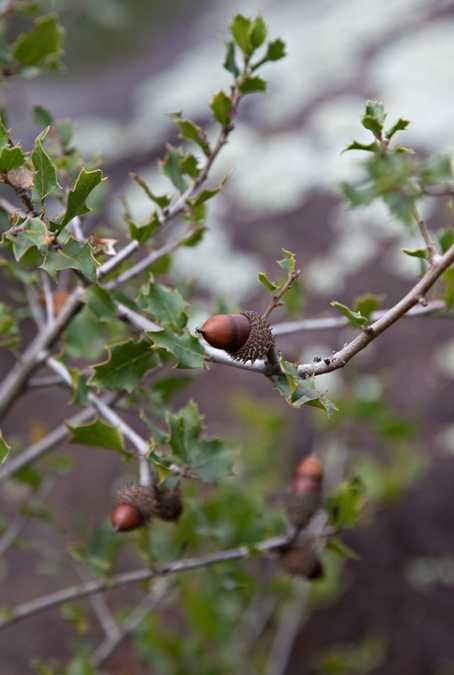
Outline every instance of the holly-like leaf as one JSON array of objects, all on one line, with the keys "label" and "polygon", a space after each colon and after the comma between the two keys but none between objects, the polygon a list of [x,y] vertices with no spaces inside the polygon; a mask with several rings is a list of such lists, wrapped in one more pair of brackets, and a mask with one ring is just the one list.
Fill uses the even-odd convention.
[{"label": "holly-like leaf", "polygon": [[288,272],[291,272],[295,267],[295,255],[285,249],[281,249],[284,255],[285,256],[283,260],[279,261],[278,262],[278,263],[282,268]]},{"label": "holly-like leaf", "polygon": [[235,41],[245,55],[250,56],[254,50],[251,40],[252,25],[250,19],[238,13],[234,17],[233,21],[230,25],[230,30]]},{"label": "holly-like leaf", "polygon": [[265,23],[261,14],[258,14],[252,22],[250,30],[250,41],[254,49],[256,49],[262,45],[266,38],[268,33],[268,29]]},{"label": "holly-like leaf", "polygon": [[327,542],[326,548],[334,552],[343,559],[347,559],[360,560],[361,558],[358,553],[357,553],[337,537],[330,537]]},{"label": "holly-like leaf", "polygon": [[1,430],[0,431],[0,465],[5,461],[11,448],[11,446],[7,445],[7,444],[3,438],[3,436]]},{"label": "holly-like leaf", "polygon": [[259,272],[258,274],[258,278],[259,282],[263,284],[271,293],[273,293],[278,290],[278,286],[272,282],[268,279],[265,273]]},{"label": "holly-like leaf", "polygon": [[57,271],[65,269],[76,269],[83,273],[91,282],[96,283],[97,279],[96,274],[96,269],[99,265],[98,261],[93,257],[92,251],[92,247],[89,243],[83,244],[75,240],[71,239],[61,250],[50,249],[46,254],[44,261],[40,267],[46,270],[53,280],[57,282]]},{"label": "holly-like leaf", "polygon": [[366,113],[361,119],[363,125],[366,129],[370,130],[375,134],[379,136],[382,132],[387,114],[384,109],[383,103],[369,100],[366,103]]},{"label": "holly-like leaf", "polygon": [[151,200],[156,203],[159,207],[163,209],[167,207],[170,203],[172,198],[171,195],[155,195],[150,189],[143,179],[139,176],[133,172],[130,172],[130,176],[137,182]]},{"label": "holly-like leaf", "polygon": [[346,152],[352,150],[361,150],[371,152],[376,152],[380,149],[380,145],[375,141],[369,144],[362,144],[356,141],[354,141],[341,152]]},{"label": "holly-like leaf", "polygon": [[185,328],[187,321],[185,310],[188,304],[181,296],[177,290],[168,287],[151,280],[147,290],[140,295],[139,302],[140,307],[152,315],[158,321],[164,325],[168,325],[175,330],[180,331]]},{"label": "holly-like leaf", "polygon": [[367,322],[367,317],[363,316],[357,310],[356,312],[352,310],[346,306],[338,302],[335,301],[330,304],[337,309],[349,319],[350,323],[356,326],[364,326]]},{"label": "holly-like leaf", "polygon": [[180,161],[180,168],[182,172],[188,175],[192,178],[196,178],[200,175],[200,170],[198,167],[198,159],[192,153],[186,153]]},{"label": "holly-like leaf", "polygon": [[102,389],[109,389],[113,391],[120,391],[124,389],[130,393],[138,386],[144,374],[149,370],[159,365],[159,358],[151,348],[147,340],[143,339],[136,343],[131,339],[124,342],[106,347],[110,357],[104,362],[94,366],[94,373],[89,381],[89,385],[94,385]]},{"label": "holly-like leaf", "polygon": [[175,414],[167,412],[166,417],[166,421],[169,431],[167,441],[171,448],[173,456],[187,465],[190,456],[194,451],[191,446],[198,443],[198,438],[200,433],[203,428],[203,417],[199,415],[197,406],[195,402],[190,400],[187,405]]},{"label": "holly-like leaf", "polygon": [[162,222],[159,217],[157,212],[155,211],[148,222],[142,225],[138,225],[130,220],[129,223],[130,235],[132,239],[137,239],[141,245],[146,241],[162,226]]},{"label": "holly-like leaf", "polygon": [[10,171],[24,164],[27,155],[22,152],[20,145],[17,145],[13,147],[3,147],[0,153],[0,171]]},{"label": "holly-like leaf", "polygon": [[394,135],[396,133],[399,131],[405,130],[410,123],[410,122],[411,121],[400,118],[385,134],[386,139],[390,140]]},{"label": "holly-like leaf", "polygon": [[53,117],[50,111],[40,105],[34,105],[32,108],[32,115],[34,123],[44,128],[49,127],[53,122]]},{"label": "holly-like leaf", "polygon": [[92,210],[87,206],[86,201],[89,195],[94,189],[98,185],[106,179],[102,177],[102,171],[98,169],[88,172],[82,167],[74,187],[75,188],[69,191],[66,210],[63,216],[57,221],[58,225],[56,229],[60,230],[66,226],[74,217],[84,215]]},{"label": "holly-like leaf", "polygon": [[207,154],[211,151],[205,134],[202,129],[192,121],[186,118],[181,118],[180,114],[171,113],[170,115],[174,120],[180,131],[180,137],[193,141],[200,146],[204,153]]},{"label": "holly-like leaf", "polygon": [[240,71],[236,63],[235,54],[235,44],[233,40],[229,41],[224,41],[226,48],[226,55],[223,67],[227,70],[232,73],[235,78],[239,77]]},{"label": "holly-like leaf", "polygon": [[326,498],[326,505],[330,518],[331,524],[336,527],[346,527],[351,526],[357,522],[360,516],[366,500],[365,487],[359,476],[354,476],[353,478],[342,483],[337,490]]},{"label": "holly-like leaf", "polygon": [[35,142],[34,149],[31,154],[31,157],[36,174],[33,181],[33,187],[31,201],[34,203],[38,203],[48,195],[61,187],[57,180],[55,167],[46,153],[43,148],[41,137],[38,136]]},{"label": "holly-like leaf", "polygon": [[15,59],[25,66],[39,66],[46,62],[56,63],[61,52],[61,45],[65,31],[58,23],[58,17],[56,13],[51,13],[37,18],[33,29],[21,34],[13,46],[13,55]]},{"label": "holly-like leaf", "polygon": [[355,311],[364,317],[368,320],[370,319],[370,315],[377,309],[384,296],[375,295],[367,293],[355,299]]},{"label": "holly-like leaf", "polygon": [[89,446],[110,449],[120,452],[124,452],[124,443],[122,435],[118,428],[110,426],[101,421],[97,417],[94,421],[86,425],[75,427],[67,423],[67,427],[71,432],[70,441],[76,443]]},{"label": "holly-like leaf", "polygon": [[166,326],[164,330],[159,332],[146,332],[156,347],[164,349],[172,354],[178,361],[176,368],[194,368],[203,367],[205,364],[204,356],[205,352],[203,347],[197,338],[194,338],[188,331],[180,336],[175,335],[170,328]]},{"label": "holly-like leaf", "polygon": [[94,284],[87,288],[84,294],[83,300],[97,318],[102,322],[110,323],[116,316],[116,305],[109,292],[103,288]]},{"label": "holly-like leaf", "polygon": [[167,145],[167,153],[163,160],[159,160],[160,171],[172,182],[179,191],[181,193],[185,192],[188,186],[180,166],[180,161],[184,158],[180,148],[176,148],[170,145]]},{"label": "holly-like leaf", "polygon": [[47,229],[43,221],[39,217],[27,218],[26,223],[21,225],[21,229],[18,233],[14,229],[7,231],[4,235],[4,239],[12,242],[14,256],[16,261],[20,261],[23,256],[29,249],[34,247],[43,252],[48,246],[48,234]]},{"label": "holly-like leaf", "polygon": [[263,78],[255,76],[256,77],[248,76],[242,81],[238,88],[243,93],[248,93],[254,91],[266,91],[266,82]]},{"label": "holly-like leaf", "polygon": [[232,473],[232,468],[236,459],[236,454],[234,450],[219,439],[207,440],[203,439],[196,445],[191,446],[189,456],[189,464],[192,472],[205,482],[216,484],[219,479]]},{"label": "holly-like leaf", "polygon": [[411,250],[404,248],[403,247],[402,251],[409,256],[424,259],[428,259],[429,257],[429,253],[427,249],[419,249]]},{"label": "holly-like leaf", "polygon": [[231,114],[233,103],[231,98],[224,93],[223,89],[214,96],[210,105],[213,112],[214,119],[221,123],[223,126],[227,126],[231,121]]}]

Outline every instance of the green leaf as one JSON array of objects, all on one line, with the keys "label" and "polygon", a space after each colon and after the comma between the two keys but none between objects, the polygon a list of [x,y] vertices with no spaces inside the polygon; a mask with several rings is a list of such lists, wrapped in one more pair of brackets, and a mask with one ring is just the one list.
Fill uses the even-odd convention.
[{"label": "green leaf", "polygon": [[237,45],[238,45],[245,55],[250,56],[254,50],[251,40],[251,20],[241,14],[237,13],[234,17],[233,21],[230,25],[230,29],[233,37]]},{"label": "green leaf", "polygon": [[188,184],[184,178],[181,170],[180,163],[183,157],[181,150],[170,145],[167,145],[167,153],[163,160],[159,160],[160,171],[172,182],[181,194],[188,188]]},{"label": "green leaf", "polygon": [[93,249],[90,243],[83,244],[75,240],[71,239],[61,250],[50,249],[45,256],[45,259],[40,268],[45,269],[54,281],[57,281],[57,271],[65,269],[76,269],[83,273],[91,282],[96,283],[97,279],[96,270],[100,263],[93,257],[92,252]]},{"label": "green leaf", "polygon": [[231,98],[227,96],[223,90],[221,90],[214,96],[210,105],[213,112],[214,119],[221,123],[223,126],[227,126],[231,121],[231,114],[233,103]]},{"label": "green leaf", "polygon": [[437,238],[442,254],[446,253],[450,247],[454,244],[454,229],[450,228],[441,231],[438,233]]},{"label": "green leaf", "polygon": [[1,430],[0,431],[0,466],[5,461],[11,448],[11,446],[7,445],[3,438],[3,436]]},{"label": "green leaf", "polygon": [[198,437],[203,427],[203,417],[199,415],[197,406],[195,402],[190,400],[185,407],[180,410],[177,414],[167,412],[166,417],[166,421],[169,431],[167,441],[171,447],[173,456],[184,463],[188,464],[189,455],[194,452],[191,449],[191,445],[198,444]]},{"label": "green leaf", "polygon": [[382,133],[385,120],[387,115],[384,109],[384,104],[370,100],[366,102],[366,113],[361,119],[363,126],[367,129],[373,131],[374,134],[379,135]]},{"label": "green leaf", "polygon": [[411,250],[403,248],[402,251],[409,256],[424,259],[428,259],[429,257],[429,253],[427,249],[421,249]]},{"label": "green leaf", "polygon": [[327,414],[329,419],[331,419],[331,413],[334,411],[338,411],[338,408],[328,399],[324,396],[315,397],[304,401],[303,404],[306,405],[324,410]]},{"label": "green leaf", "polygon": [[83,300],[96,317],[102,322],[110,323],[116,316],[117,310],[116,305],[110,293],[102,287],[93,284],[87,288],[83,296]]},{"label": "green leaf", "polygon": [[64,332],[64,352],[75,358],[81,358],[89,361],[93,361],[101,357],[103,353],[106,340],[104,326],[93,313],[84,307],[72,320],[66,328]]},{"label": "green leaf", "polygon": [[200,175],[200,170],[198,167],[198,160],[193,154],[189,153],[182,157],[179,163],[181,171],[186,174],[192,178],[196,178]]},{"label": "green leaf", "polygon": [[271,293],[273,293],[278,290],[278,286],[272,282],[268,279],[265,273],[259,272],[258,274],[258,278],[259,282],[263,284]]},{"label": "green leaf", "polygon": [[180,246],[194,247],[202,240],[204,235],[208,228],[204,224],[191,232],[187,235],[180,238],[179,242]]},{"label": "green leaf", "polygon": [[129,221],[129,226],[130,234],[131,238],[138,240],[141,245],[146,241],[162,226],[162,222],[159,217],[157,212],[155,211],[148,222],[142,225],[136,225],[133,221]]},{"label": "green leaf", "polygon": [[346,306],[338,302],[334,301],[335,302],[331,302],[331,305],[339,310],[343,314],[347,317],[352,325],[359,326],[364,326],[367,322],[367,317],[361,315],[360,312],[356,312],[352,310]]},{"label": "green leaf", "polygon": [[405,130],[410,123],[410,122],[411,121],[400,118],[385,134],[386,139],[390,140],[394,135],[396,132],[400,131]]},{"label": "green leaf", "polygon": [[454,307],[454,268],[451,267],[444,272],[442,277],[446,284],[443,294],[443,298],[445,301],[448,308]]},{"label": "green leaf", "polygon": [[354,141],[341,152],[346,152],[352,150],[360,150],[372,152],[376,152],[380,149],[380,145],[375,141],[369,144],[362,144],[356,141]]},{"label": "green leaf", "polygon": [[32,115],[34,123],[44,128],[49,127],[53,123],[53,119],[52,115],[49,110],[39,105],[34,105],[32,108]]},{"label": "green leaf", "polygon": [[42,65],[44,61],[56,63],[57,59],[61,52],[61,45],[65,31],[58,23],[58,15],[53,11],[52,13],[39,17],[35,21],[34,28],[21,34],[18,38],[13,46],[13,55],[15,59],[25,66],[38,66]]},{"label": "green leaf", "polygon": [[23,153],[19,145],[12,147],[3,147],[0,153],[0,171],[9,171],[13,169],[23,165],[26,159],[26,154]]},{"label": "green leaf", "polygon": [[267,52],[264,58],[264,61],[276,61],[282,59],[286,55],[285,48],[285,43],[278,37],[275,41],[269,42]]},{"label": "green leaf", "polygon": [[196,207],[204,203],[209,200],[217,194],[220,190],[222,186],[218,186],[217,188],[211,189],[204,188],[198,195],[195,199],[190,202],[192,207]]},{"label": "green leaf", "polygon": [[139,298],[139,307],[150,314],[161,324],[170,326],[174,330],[180,331],[185,328],[187,321],[187,317],[185,310],[188,304],[181,296],[177,290],[157,283],[152,278],[146,292],[142,292]]},{"label": "green leaf", "polygon": [[219,439],[207,440],[202,439],[197,446],[191,446],[189,456],[189,464],[192,472],[205,482],[216,484],[219,479],[232,473],[232,469],[236,459],[236,454],[234,450]]},{"label": "green leaf", "polygon": [[176,368],[194,368],[203,367],[205,363],[204,355],[205,353],[204,349],[197,338],[194,338],[188,331],[180,336],[175,335],[167,325],[164,330],[159,332],[146,332],[156,347],[164,349],[172,354],[178,361]]},{"label": "green leaf", "polygon": [[266,81],[262,78],[258,77],[254,77],[248,76],[242,81],[238,88],[243,93],[248,93],[254,91],[266,91]]},{"label": "green leaf", "polygon": [[170,203],[172,198],[171,195],[160,195],[158,196],[153,193],[143,179],[139,176],[133,172],[130,172],[130,176],[140,185],[150,199],[158,205],[162,209],[166,208]]},{"label": "green leaf", "polygon": [[235,45],[234,41],[224,41],[226,48],[226,56],[224,61],[223,66],[226,70],[232,73],[235,78],[239,77],[240,71],[236,63],[235,56]]},{"label": "green leaf", "polygon": [[19,330],[12,311],[4,302],[0,302],[0,346],[5,347],[11,347],[18,343],[18,337],[17,337]]},{"label": "green leaf", "polygon": [[210,147],[205,134],[200,126],[196,125],[193,121],[186,119],[175,118],[174,114],[171,114],[180,131],[180,136],[193,141],[200,146],[204,153],[207,154],[210,152]]},{"label": "green leaf", "polygon": [[365,503],[365,488],[363,483],[359,476],[355,476],[348,481],[343,482],[335,492],[327,497],[326,504],[330,517],[331,524],[336,527],[347,527],[356,523],[360,517]]},{"label": "green leaf", "polygon": [[94,366],[94,373],[89,381],[89,385],[94,385],[102,389],[109,389],[113,391],[120,391],[124,389],[130,393],[139,385],[141,379],[147,371],[159,365],[159,358],[151,348],[147,340],[143,339],[136,343],[131,339],[124,342],[106,347],[109,354],[107,361]]},{"label": "green leaf", "polygon": [[360,560],[361,558],[357,553],[337,537],[330,537],[327,542],[326,548],[334,552],[343,559],[347,559]]},{"label": "green leaf", "polygon": [[86,200],[95,187],[105,180],[102,176],[102,171],[99,169],[87,172],[84,167],[82,168],[76,181],[74,189],[69,191],[66,211],[59,221],[58,229],[60,230],[66,226],[74,217],[84,215],[92,210],[86,204]]},{"label": "green leaf", "polygon": [[41,137],[38,136],[35,142],[34,149],[31,154],[31,157],[36,174],[33,181],[33,187],[31,199],[32,203],[38,203],[57,189],[61,187],[57,181],[56,170],[49,157],[43,149]]},{"label": "green leaf", "polygon": [[253,20],[250,32],[250,41],[254,49],[256,49],[262,45],[266,38],[268,33],[268,29],[265,23],[261,14],[258,14],[256,18]]},{"label": "green leaf", "polygon": [[378,308],[379,304],[384,297],[367,293],[355,299],[355,312],[360,314],[361,316],[365,317],[369,320],[371,313],[375,311]]},{"label": "green leaf", "polygon": [[282,268],[288,272],[294,270],[295,266],[295,259],[294,254],[293,254],[285,249],[281,249],[284,255],[285,256],[283,260],[279,261],[278,262],[278,263]]},{"label": "green leaf", "polygon": [[432,185],[452,180],[452,175],[451,158],[446,155],[433,155],[421,164],[421,181],[423,185]]},{"label": "green leaf", "polygon": [[15,232],[14,229],[8,231],[4,234],[3,238],[12,242],[14,257],[19,262],[23,256],[29,249],[34,247],[42,252],[48,248],[48,234],[46,226],[40,218],[36,217],[34,218],[28,218],[22,226],[20,232]]},{"label": "green leaf", "polygon": [[122,435],[118,428],[110,426],[101,421],[97,417],[94,421],[86,425],[82,425],[77,427],[72,426],[68,423],[66,424],[71,433],[70,441],[78,444],[115,450],[122,453],[124,450],[124,444]]}]

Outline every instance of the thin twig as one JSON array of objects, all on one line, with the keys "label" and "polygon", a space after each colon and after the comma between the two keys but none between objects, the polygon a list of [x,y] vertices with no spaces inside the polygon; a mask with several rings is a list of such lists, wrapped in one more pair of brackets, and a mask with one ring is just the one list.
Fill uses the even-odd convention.
[{"label": "thin twig", "polygon": [[439,260],[440,256],[436,249],[435,245],[430,236],[428,231],[424,220],[415,206],[412,206],[412,213],[416,221],[426,244],[427,249],[429,253],[429,261],[433,264]]},{"label": "thin twig", "polygon": [[[68,587],[39,598],[21,603],[8,611],[8,615],[0,619],[0,629],[47,609],[58,606],[66,602],[127,585],[160,577],[210,566],[219,563],[248,558],[251,554],[249,546],[241,546],[221,551],[197,557],[174,561],[154,569],[141,569],[119,574],[106,580],[92,581]],[[254,545],[254,551],[269,552],[282,548],[287,542],[287,537],[281,536],[268,539]],[[301,536],[302,541],[311,540],[319,537],[332,536],[336,534],[330,527],[321,532],[304,532]]]},{"label": "thin twig", "polygon": [[46,314],[47,323],[50,324],[54,322],[55,316],[54,300],[50,283],[50,279],[48,274],[43,269],[41,273],[42,288],[45,300]]},{"label": "thin twig", "polygon": [[272,299],[266,311],[263,314],[263,318],[267,318],[273,310],[279,305],[280,301],[284,294],[288,291],[292,284],[298,277],[300,273],[300,270],[291,270],[288,275],[288,279],[287,280],[280,291],[276,293],[271,293]]}]

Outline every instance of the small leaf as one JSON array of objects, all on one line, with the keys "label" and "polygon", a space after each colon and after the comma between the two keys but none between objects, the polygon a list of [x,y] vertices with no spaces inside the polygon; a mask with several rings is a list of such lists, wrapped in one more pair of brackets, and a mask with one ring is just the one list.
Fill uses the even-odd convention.
[{"label": "small leaf", "polygon": [[326,548],[334,552],[343,559],[347,559],[360,560],[361,556],[348,546],[341,540],[337,537],[330,537],[327,542]]},{"label": "small leaf", "polygon": [[46,270],[53,280],[57,282],[57,271],[65,269],[76,269],[83,273],[92,283],[97,283],[96,268],[100,265],[92,255],[92,247],[89,243],[83,244],[75,240],[71,239],[62,249],[55,250],[51,249],[46,253],[44,261],[40,268]]},{"label": "small leaf", "polygon": [[31,198],[32,203],[38,203],[57,189],[61,187],[57,180],[55,167],[46,153],[43,148],[40,136],[38,136],[35,142],[34,149],[31,154],[31,157],[36,174],[33,183],[32,197]]},{"label": "small leaf", "polygon": [[250,32],[250,41],[254,49],[256,49],[263,44],[268,34],[268,30],[266,25],[261,14],[258,14],[256,18],[253,20]]},{"label": "small leaf", "polygon": [[13,55],[15,59],[25,66],[39,66],[45,61],[51,61],[56,62],[61,50],[61,44],[65,31],[58,23],[58,15],[53,11],[52,13],[37,18],[33,29],[21,34],[13,46]]},{"label": "small leaf", "polygon": [[19,145],[12,147],[3,147],[0,153],[0,171],[9,171],[23,165],[26,159],[26,154],[23,153]]},{"label": "small leaf", "polygon": [[232,73],[235,78],[239,77],[240,71],[236,63],[235,56],[235,43],[232,41],[224,41],[226,48],[226,55],[225,60],[222,66],[227,70]]},{"label": "small leaf", "polygon": [[231,121],[231,113],[233,104],[231,98],[227,96],[223,90],[221,90],[214,96],[210,105],[213,112],[214,119],[221,123],[223,126],[227,126]]},{"label": "small leaf", "polygon": [[68,196],[66,212],[59,221],[58,229],[60,230],[66,226],[74,217],[84,215],[92,210],[86,204],[86,199],[96,186],[105,180],[102,176],[102,171],[99,169],[88,172],[82,168],[76,181],[74,189],[70,190]]},{"label": "small leaf", "polygon": [[32,115],[34,123],[45,128],[49,127],[53,123],[53,119],[52,115],[49,110],[39,105],[34,105],[32,109]]},{"label": "small leaf", "polygon": [[427,249],[421,249],[411,250],[403,248],[402,251],[409,256],[424,259],[428,259],[429,257],[429,253]]},{"label": "small leaf", "polygon": [[201,127],[197,126],[194,122],[188,119],[175,119],[175,122],[179,128],[181,137],[194,141],[198,145],[202,148],[203,152],[207,154],[211,151],[206,137]]},{"label": "small leaf", "polygon": [[366,144],[362,144],[356,141],[354,141],[341,152],[346,152],[352,150],[360,150],[372,152],[376,152],[380,149],[380,145],[375,141],[367,145]]},{"label": "small leaf", "polygon": [[405,130],[410,123],[412,123],[408,120],[405,120],[401,118],[400,118],[385,134],[386,139],[390,140],[394,135],[396,132],[400,131]]},{"label": "small leaf", "polygon": [[266,82],[263,78],[247,76],[241,83],[238,88],[243,93],[248,93],[254,91],[266,91]]},{"label": "small leaf", "polygon": [[367,322],[367,317],[362,316],[359,312],[355,312],[346,306],[338,302],[333,301],[335,302],[331,302],[331,305],[338,309],[342,313],[346,316],[353,325],[358,326],[364,326]]},{"label": "small leaf", "polygon": [[118,428],[110,426],[101,421],[97,417],[94,421],[86,425],[75,427],[67,423],[67,427],[71,432],[70,442],[76,443],[89,446],[110,449],[120,452],[124,452],[124,445],[123,438]]},{"label": "small leaf", "polygon": [[222,186],[218,186],[217,188],[211,189],[204,188],[195,199],[190,202],[192,207],[196,207],[204,203],[209,200],[217,194],[220,190]]},{"label": "small leaf", "polygon": [[271,293],[273,293],[278,290],[278,286],[272,282],[268,279],[265,273],[259,272],[258,274],[258,278],[259,282],[263,284]]},{"label": "small leaf", "polygon": [[147,340],[143,339],[136,343],[131,339],[124,342],[106,347],[110,357],[104,362],[94,366],[94,373],[89,381],[89,385],[94,385],[102,389],[109,389],[113,391],[120,391],[124,389],[130,393],[139,385],[141,379],[147,371],[159,365],[159,358],[151,348]]},{"label": "small leaf", "polygon": [[380,296],[367,293],[355,299],[355,311],[361,315],[369,320],[371,314],[376,310],[384,296]]},{"label": "small leaf", "polygon": [[252,20],[238,13],[234,17],[233,21],[230,25],[230,29],[233,37],[237,45],[238,45],[245,55],[250,56],[254,50],[250,37],[251,29],[251,21]]},{"label": "small leaf", "polygon": [[384,125],[385,120],[387,115],[384,109],[384,104],[376,101],[367,100],[366,105],[366,112],[361,121],[365,128],[372,131],[377,135],[381,135]]},{"label": "small leaf", "polygon": [[219,479],[231,474],[233,466],[236,460],[236,454],[234,450],[219,439],[208,440],[202,439],[196,448],[193,445],[191,448],[192,452],[189,456],[189,465],[192,473],[198,476],[201,480],[215,485]]},{"label": "small leaf", "polygon": [[168,326],[163,331],[157,332],[147,332],[147,334],[155,345],[171,353],[178,361],[176,368],[194,368],[203,367],[205,363],[204,355],[205,351],[198,339],[193,337],[188,331],[180,336],[175,335]]},{"label": "small leaf", "polygon": [[282,268],[288,272],[294,270],[295,266],[295,259],[294,254],[284,249],[282,249],[282,251],[284,255],[285,256],[283,260],[279,261],[278,262],[278,263]]},{"label": "small leaf", "polygon": [[198,160],[193,154],[189,153],[182,157],[179,163],[181,171],[186,174],[192,178],[196,178],[200,175],[200,170],[198,167]]},{"label": "small leaf", "polygon": [[351,526],[357,522],[361,514],[365,501],[365,488],[363,483],[359,476],[354,476],[353,478],[341,484],[339,488],[332,494],[327,497],[326,504],[330,517],[331,524],[336,527],[346,527]]},{"label": "small leaf", "polygon": [[187,235],[180,238],[179,241],[180,246],[194,247],[202,240],[204,235],[208,228],[204,224],[203,226],[198,227]]},{"label": "small leaf", "polygon": [[11,446],[7,445],[3,438],[1,431],[0,432],[0,465],[5,461],[11,448]]},{"label": "small leaf", "polygon": [[188,184],[184,178],[182,172],[180,165],[180,162],[183,157],[181,150],[167,144],[167,152],[165,157],[163,160],[159,160],[160,171],[172,182],[181,194],[188,188]]},{"label": "small leaf", "polygon": [[454,244],[454,230],[450,228],[441,231],[438,233],[437,238],[442,254],[446,253],[449,248]]},{"label": "small leaf", "polygon": [[48,234],[47,229],[43,221],[39,217],[27,218],[25,225],[19,232],[13,234],[14,230],[10,230],[4,233],[4,239],[12,242],[13,246],[13,251],[15,259],[19,262],[23,256],[30,248],[34,247],[41,251],[47,250],[48,244]]},{"label": "small leaf", "polygon": [[102,322],[110,323],[116,316],[117,307],[110,293],[102,287],[93,284],[87,288],[84,294],[83,300],[96,317]]},{"label": "small leaf", "polygon": [[162,222],[159,217],[157,212],[155,211],[148,222],[142,225],[138,225],[130,220],[128,221],[130,233],[131,238],[138,240],[141,245],[148,240],[154,233],[156,231],[162,226]]},{"label": "small leaf", "polygon": [[158,196],[153,193],[142,178],[133,172],[130,172],[130,176],[140,185],[150,199],[158,205],[162,209],[166,208],[170,204],[172,197],[169,195],[160,195]]},{"label": "small leaf", "polygon": [[185,310],[188,304],[181,296],[177,290],[168,287],[151,280],[146,292],[142,292],[139,298],[139,305],[141,309],[151,314],[158,321],[164,325],[168,325],[175,330],[181,331],[185,328],[187,321]]}]

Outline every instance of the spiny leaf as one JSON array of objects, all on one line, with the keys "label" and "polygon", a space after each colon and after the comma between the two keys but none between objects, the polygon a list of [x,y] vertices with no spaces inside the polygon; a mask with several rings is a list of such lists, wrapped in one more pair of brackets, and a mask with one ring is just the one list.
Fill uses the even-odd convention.
[{"label": "spiny leaf", "polygon": [[177,368],[194,368],[203,367],[205,364],[204,356],[205,352],[199,341],[188,332],[180,336],[175,335],[167,325],[164,330],[159,332],[146,333],[157,347],[164,349],[172,354],[178,361],[176,365]]},{"label": "spiny leaf", "polygon": [[86,200],[95,187],[105,180],[102,176],[102,171],[99,169],[88,172],[82,167],[74,187],[75,188],[69,191],[66,211],[62,217],[58,222],[58,229],[60,230],[66,226],[74,217],[84,215],[92,210],[86,204]]},{"label": "spiny leaf", "polygon": [[355,312],[346,306],[338,302],[334,301],[330,303],[347,317],[352,324],[356,326],[364,326],[367,322],[367,317],[361,315],[360,312]]},{"label": "spiny leaf", "polygon": [[26,159],[26,154],[23,153],[19,145],[12,147],[3,147],[0,153],[0,171],[9,171],[23,165]]},{"label": "spiny leaf", "polygon": [[72,433],[70,440],[75,443],[90,446],[116,450],[119,452],[124,452],[124,444],[122,435],[118,428],[106,424],[97,418],[97,419],[86,425],[75,427],[67,423],[68,428]]},{"label": "spiny leaf", "polygon": [[99,265],[98,261],[92,255],[92,247],[89,243],[83,244],[75,240],[71,239],[62,249],[57,250],[51,249],[46,253],[44,261],[39,268],[45,269],[54,281],[57,281],[57,271],[65,269],[76,269],[83,273],[91,282],[96,283],[97,279],[96,273],[96,269]]},{"label": "spiny leaf", "polygon": [[181,150],[170,145],[167,145],[167,152],[165,157],[163,160],[159,160],[160,171],[172,182],[181,194],[188,188],[188,184],[184,178],[180,165],[180,162],[183,157]]},{"label": "spiny leaf", "polygon": [[162,325],[168,325],[175,330],[183,330],[187,322],[187,317],[185,313],[185,309],[188,304],[181,296],[177,290],[157,283],[152,278],[146,292],[142,292],[139,298],[139,304],[142,309],[149,313],[159,321]]},{"label": "spiny leaf", "polygon": [[159,358],[151,348],[147,340],[143,339],[136,343],[131,339],[124,342],[107,347],[109,355],[107,361],[94,366],[94,373],[89,381],[89,385],[94,385],[102,389],[109,389],[113,391],[120,391],[124,389],[130,393],[138,386],[144,374],[149,370],[159,365]]},{"label": "spiny leaf", "polygon": [[48,234],[47,229],[43,221],[39,217],[27,218],[20,231],[15,233],[13,229],[8,231],[3,235],[4,240],[8,240],[12,242],[13,246],[13,251],[16,261],[20,261],[23,256],[30,248],[34,247],[42,251],[46,250],[48,246]]},{"label": "spiny leaf", "polygon": [[233,103],[231,98],[224,93],[223,89],[214,96],[210,105],[213,112],[214,119],[221,123],[223,126],[227,126],[231,121],[231,114]]},{"label": "spiny leaf", "polygon": [[38,203],[48,195],[61,187],[57,180],[55,167],[46,153],[43,148],[41,137],[38,136],[35,142],[34,149],[31,154],[31,157],[36,174],[34,178],[31,202]]},{"label": "spiny leaf", "polygon": [[13,55],[15,59],[25,66],[39,66],[45,61],[57,62],[57,58],[60,54],[61,50],[61,45],[65,31],[58,23],[58,15],[53,11],[52,13],[37,18],[33,29],[21,34],[13,46]]},{"label": "spiny leaf", "polygon": [[273,293],[278,290],[278,286],[272,282],[268,279],[265,273],[259,272],[258,274],[258,278],[259,282],[263,284],[271,293]]}]

